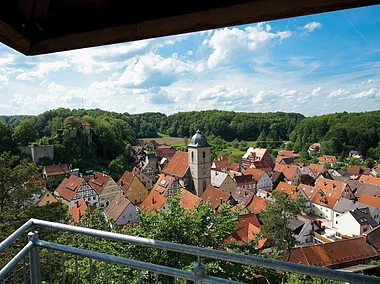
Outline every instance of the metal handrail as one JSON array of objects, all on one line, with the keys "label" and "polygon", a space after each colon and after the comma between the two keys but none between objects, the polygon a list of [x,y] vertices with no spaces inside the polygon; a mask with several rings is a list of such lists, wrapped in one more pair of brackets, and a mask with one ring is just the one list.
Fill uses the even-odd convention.
[{"label": "metal handrail", "polygon": [[[31,219],[0,244],[0,253],[32,226],[47,228],[84,235],[154,248],[161,249],[203,257],[256,266],[263,267],[275,270],[285,271],[323,278],[353,283],[380,283],[380,278],[372,276],[364,275],[342,271],[298,264],[264,258],[205,248],[162,241],[126,235],[68,225],[35,219]],[[84,256],[137,268],[152,271],[157,273],[190,280],[195,280],[197,265],[192,272],[178,269],[110,255],[57,244],[44,241],[38,239],[36,232],[34,238],[29,238],[29,243],[7,264],[9,264],[0,271],[0,276],[4,275],[12,269],[11,265],[15,264],[16,260],[20,260],[29,250],[33,256],[36,247],[41,247]],[[207,276],[201,274],[202,281],[197,283],[239,283],[233,281]],[[199,261],[198,265],[203,265]],[[33,232],[28,234],[32,236]]]}]

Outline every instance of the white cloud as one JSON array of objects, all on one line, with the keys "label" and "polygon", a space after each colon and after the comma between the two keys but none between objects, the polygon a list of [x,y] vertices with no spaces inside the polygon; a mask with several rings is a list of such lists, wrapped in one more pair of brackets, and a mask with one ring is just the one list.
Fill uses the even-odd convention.
[{"label": "white cloud", "polygon": [[203,44],[207,45],[213,49],[213,52],[208,59],[208,67],[213,68],[221,64],[228,64],[235,58],[242,55],[241,53],[252,51],[265,46],[272,42],[276,43],[280,43],[285,39],[292,35],[291,31],[271,32],[271,26],[268,24],[260,23],[253,26],[247,26],[244,30],[236,28],[226,28],[216,31],[209,40],[205,41]]},{"label": "white cloud", "polygon": [[313,96],[317,96],[321,93],[319,92],[323,89],[320,87],[317,88],[312,90],[311,95],[311,96],[315,97]]},{"label": "white cloud", "polygon": [[65,61],[55,61],[51,62],[42,62],[37,64],[37,68],[35,70],[21,73],[15,78],[21,80],[33,81],[37,79],[44,79],[44,76],[49,73],[59,71],[60,69],[64,69],[71,66]]},{"label": "white cloud", "polygon": [[342,98],[346,98],[344,97],[350,93],[351,92],[340,88],[340,89],[332,91],[327,97],[328,98],[337,98],[335,97]]},{"label": "white cloud", "polygon": [[316,29],[318,29],[322,28],[323,25],[321,23],[313,21],[313,22],[307,24],[302,28],[304,29],[308,31],[308,32],[312,32]]},{"label": "white cloud", "polygon": [[348,98],[354,99],[367,98],[380,98],[380,90],[377,88],[371,88],[371,89],[354,94],[350,95]]},{"label": "white cloud", "polygon": [[373,79],[369,79],[366,81],[362,81],[358,84],[355,86],[359,87],[364,85],[371,84],[373,81]]}]

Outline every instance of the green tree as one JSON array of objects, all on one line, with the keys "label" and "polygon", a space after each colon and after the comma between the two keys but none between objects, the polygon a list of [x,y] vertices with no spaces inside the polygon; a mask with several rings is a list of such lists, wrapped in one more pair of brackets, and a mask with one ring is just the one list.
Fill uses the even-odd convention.
[{"label": "green tree", "polygon": [[374,167],[375,163],[375,162],[373,158],[367,158],[366,160],[365,158],[364,165],[369,168],[370,168]]},{"label": "green tree", "polygon": [[8,207],[15,208],[22,206],[25,199],[31,196],[33,193],[38,192],[38,185],[35,181],[39,176],[38,170],[34,163],[29,163],[24,160],[20,160],[19,156],[12,156],[9,152],[5,152],[0,155],[0,214],[6,211],[10,208]]},{"label": "green tree", "polygon": [[267,139],[266,140],[266,135],[265,131],[262,131],[257,139],[255,146],[258,147],[264,147],[264,149],[267,145],[266,141]]},{"label": "green tree", "polygon": [[126,170],[130,170],[130,168],[129,164],[127,160],[123,155],[119,155],[119,156],[112,160],[108,166],[108,169],[109,167],[111,177],[116,181],[120,179],[120,178]]},{"label": "green tree", "polygon": [[284,192],[273,192],[272,196],[275,202],[273,202],[268,206],[266,211],[265,211],[260,214],[260,218],[263,224],[260,228],[260,233],[258,234],[258,238],[265,238],[272,242],[277,249],[282,252],[287,254],[289,259],[292,248],[296,245],[296,240],[291,229],[287,227],[291,219],[296,219],[297,215],[301,213],[301,211],[297,204],[293,202],[290,196]]},{"label": "green tree", "polygon": [[12,136],[13,134],[13,130],[11,126],[4,123],[0,121],[0,154],[1,152],[12,151],[12,153],[15,149],[15,144]]},{"label": "green tree", "polygon": [[28,146],[29,142],[34,142],[38,137],[37,129],[35,127],[30,120],[23,120],[16,128],[13,135],[16,142],[21,144],[19,145],[24,146]]}]

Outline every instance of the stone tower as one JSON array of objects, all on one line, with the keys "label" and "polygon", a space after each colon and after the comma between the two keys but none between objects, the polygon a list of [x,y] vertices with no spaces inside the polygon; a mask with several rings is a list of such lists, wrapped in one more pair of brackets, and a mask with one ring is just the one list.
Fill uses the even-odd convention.
[{"label": "stone tower", "polygon": [[211,184],[211,146],[207,142],[206,137],[198,129],[196,133],[192,138],[191,142],[188,146],[188,163],[191,175],[193,190],[199,198],[205,190],[207,186]]}]

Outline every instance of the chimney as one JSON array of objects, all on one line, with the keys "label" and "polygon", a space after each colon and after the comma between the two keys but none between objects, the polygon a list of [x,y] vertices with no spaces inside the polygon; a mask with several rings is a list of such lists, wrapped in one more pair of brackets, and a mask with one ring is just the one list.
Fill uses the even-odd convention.
[{"label": "chimney", "polygon": [[222,205],[223,201],[221,196],[220,199],[220,205]]},{"label": "chimney", "polygon": [[124,181],[122,179],[121,181],[121,186],[125,185],[124,184]]},{"label": "chimney", "polygon": [[153,196],[152,201],[152,205],[155,204],[155,201]]},{"label": "chimney", "polygon": [[96,174],[94,172],[93,177],[93,179],[96,179]]},{"label": "chimney", "polygon": [[333,188],[337,187],[336,186],[335,182],[334,184],[333,182]]}]

